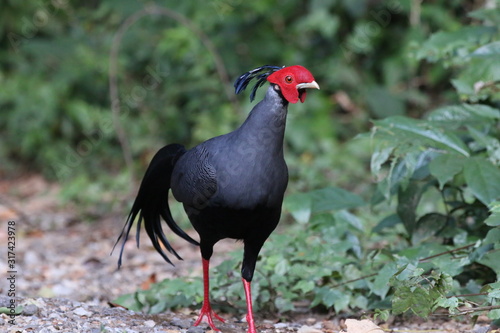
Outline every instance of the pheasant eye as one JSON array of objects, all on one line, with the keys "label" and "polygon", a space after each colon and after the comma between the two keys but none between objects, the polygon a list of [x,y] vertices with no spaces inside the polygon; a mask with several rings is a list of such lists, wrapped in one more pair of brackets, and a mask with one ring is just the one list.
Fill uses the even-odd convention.
[{"label": "pheasant eye", "polygon": [[293,82],[293,77],[289,75],[285,77],[285,82],[288,83],[288,84]]}]

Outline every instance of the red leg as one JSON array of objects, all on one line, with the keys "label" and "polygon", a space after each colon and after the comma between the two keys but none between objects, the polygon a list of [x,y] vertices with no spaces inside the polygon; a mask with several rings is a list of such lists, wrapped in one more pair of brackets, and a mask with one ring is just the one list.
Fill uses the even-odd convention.
[{"label": "red leg", "polygon": [[194,326],[198,326],[201,322],[204,317],[206,317],[208,323],[211,328],[216,331],[221,331],[216,328],[213,322],[212,315],[219,320],[224,323],[225,321],[215,313],[212,311],[209,298],[209,260],[203,259],[202,258],[203,270],[204,294],[204,298],[203,303],[200,314],[198,318],[194,324]]},{"label": "red leg", "polygon": [[242,279],[245,291],[246,300],[247,306],[247,313],[246,317],[248,325],[248,333],[257,333],[255,326],[253,315],[252,303],[251,292],[251,282],[248,281],[243,278]]}]

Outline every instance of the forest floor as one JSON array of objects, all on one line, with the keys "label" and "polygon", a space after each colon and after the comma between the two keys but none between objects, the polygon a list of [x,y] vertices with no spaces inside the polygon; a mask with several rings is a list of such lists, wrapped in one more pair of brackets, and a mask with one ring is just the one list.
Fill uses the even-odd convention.
[{"label": "forest floor", "polygon": [[[115,242],[123,226],[126,212],[119,216],[102,218],[92,222],[84,221],[69,207],[61,207],[57,199],[59,188],[37,176],[32,176],[19,181],[0,180],[0,255],[0,276],[7,276],[0,279],[0,309],[8,308],[13,301],[18,308],[17,315],[12,317],[4,313],[0,314],[0,332],[19,332],[170,332],[202,333],[209,330],[208,326],[192,327],[198,311],[187,309],[155,315],[139,313],[118,307],[112,307],[113,300],[124,293],[131,293],[140,288],[147,288],[153,282],[169,278],[197,274],[202,275],[198,249],[184,242],[173,244],[184,259],[173,267],[165,263],[144,237],[141,248],[137,249],[132,239],[126,242],[122,268],[117,270],[118,250],[109,256]],[[468,318],[449,320],[437,317],[426,320],[414,318],[395,318],[386,323],[378,323],[380,330],[367,329],[346,325],[345,316],[305,313],[284,315],[274,318],[262,318],[257,314],[256,320],[258,332],[289,332],[310,333],[347,331],[352,333],[377,332],[422,333],[456,332],[487,333],[489,328],[489,320],[481,316],[475,324]],[[242,322],[244,315],[221,314],[227,322],[217,326],[224,332],[246,332],[246,323]],[[7,250],[9,225],[15,228],[15,248]],[[218,243],[215,253],[222,253],[238,245],[233,242]],[[15,257],[8,261],[9,252],[14,253]],[[214,266],[221,258],[214,258]]]}]

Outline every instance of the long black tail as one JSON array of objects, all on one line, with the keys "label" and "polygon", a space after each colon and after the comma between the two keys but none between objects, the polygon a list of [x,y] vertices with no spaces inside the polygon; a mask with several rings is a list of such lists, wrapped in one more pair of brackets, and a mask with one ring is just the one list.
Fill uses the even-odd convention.
[{"label": "long black tail", "polygon": [[141,224],[143,220],[146,231],[154,247],[168,263],[173,264],[161,247],[160,243],[172,254],[180,260],[183,260],[172,247],[164,234],[161,223],[161,217],[165,221],[171,230],[180,237],[195,245],[199,245],[199,243],[186,234],[176,223],[173,219],[168,204],[168,195],[170,187],[170,179],[176,162],[186,151],[182,145],[176,144],[170,144],[160,149],[153,158],[146,172],[142,181],[136,198],[128,217],[125,225],[113,248],[113,250],[123,237],[118,263],[118,267],[121,267],[123,250],[133,224],[137,216],[139,217],[137,225],[136,239],[138,248]]}]

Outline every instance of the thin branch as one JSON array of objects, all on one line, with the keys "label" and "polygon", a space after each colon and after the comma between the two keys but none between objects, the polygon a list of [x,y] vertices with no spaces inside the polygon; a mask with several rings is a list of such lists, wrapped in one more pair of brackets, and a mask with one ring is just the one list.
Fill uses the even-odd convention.
[{"label": "thin branch", "polygon": [[366,275],[358,278],[346,281],[333,286],[331,287],[334,288],[347,284],[361,280],[372,277],[378,275],[378,273],[374,273],[372,274]]},{"label": "thin branch", "polygon": [[488,295],[488,293],[486,292],[482,293],[476,293],[466,294],[454,295],[448,296],[445,298],[460,297],[468,297],[481,296]]},{"label": "thin branch", "polygon": [[424,258],[420,259],[419,262],[423,262],[446,254],[451,254],[451,253],[466,249],[474,246],[476,244],[474,243],[472,244],[466,245],[461,247],[443,252],[437,254]]},{"label": "thin branch", "polygon": [[474,86],[474,90],[476,94],[479,93],[480,90],[491,87],[494,92],[496,92],[500,91],[500,88],[497,88],[496,85],[500,85],[500,80],[495,80],[497,81],[486,81],[488,82],[480,81],[475,83]]},{"label": "thin branch", "polygon": [[491,306],[487,306],[474,308],[466,309],[463,310],[459,309],[460,312],[459,313],[454,315],[455,316],[473,313],[476,312],[488,311],[498,309],[500,309],[500,305],[495,305]]},{"label": "thin branch", "polygon": [[[448,254],[462,250],[472,247],[476,244],[474,243],[475,244],[471,244],[454,249],[443,252],[436,254],[435,255],[420,259],[419,262],[423,262],[433,258]],[[334,288],[347,284],[375,276],[379,274],[378,273],[375,273],[367,275],[361,277],[343,282],[333,286],[331,287]]]}]

